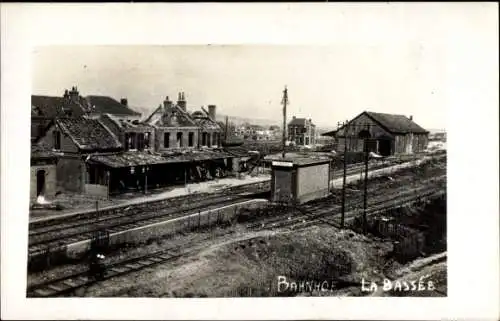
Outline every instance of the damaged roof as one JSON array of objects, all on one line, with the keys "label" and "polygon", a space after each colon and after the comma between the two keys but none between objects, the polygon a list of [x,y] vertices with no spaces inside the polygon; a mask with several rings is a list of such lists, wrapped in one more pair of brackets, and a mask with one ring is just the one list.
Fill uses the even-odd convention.
[{"label": "damaged roof", "polygon": [[187,162],[204,160],[217,159],[229,158],[233,158],[234,156],[220,149],[215,149],[211,150],[207,149],[208,150],[199,150],[176,152],[175,151],[169,152],[163,152],[162,155],[172,160],[172,162]]},{"label": "damaged roof", "polygon": [[249,150],[243,147],[239,146],[226,146],[228,147],[224,147],[224,151],[237,157],[241,157],[250,156],[253,154],[249,153]]},{"label": "damaged roof", "polygon": [[140,120],[121,119],[112,114],[106,113],[102,115],[103,118],[107,118],[117,126],[122,129],[152,129],[154,128],[150,125],[146,123],[139,121]]},{"label": "damaged roof", "polygon": [[37,144],[32,144],[31,147],[31,159],[43,159],[56,158],[62,155],[62,153],[56,152],[49,149],[44,146]]},{"label": "damaged roof", "polygon": [[162,164],[167,162],[166,158],[162,157],[160,154],[137,151],[129,151],[115,154],[107,155],[94,155],[90,156],[89,161],[91,162],[100,163],[109,167],[116,168],[128,167],[150,165],[158,164]]},{"label": "damaged roof", "polygon": [[75,144],[82,150],[107,150],[112,149],[112,150],[121,148],[122,146],[117,137],[101,123],[98,119],[94,119],[83,117],[78,117],[76,118],[61,118],[56,121],[62,131],[68,134]]},{"label": "damaged roof", "polygon": [[218,151],[210,151],[194,151],[182,153],[178,152],[162,153],[164,154],[142,151],[131,151],[106,155],[94,155],[90,156],[89,161],[96,163],[99,163],[112,168],[117,168],[152,165],[160,164],[190,162],[204,160],[229,158],[233,157],[232,155]]},{"label": "damaged roof", "polygon": [[189,114],[176,105],[171,105],[166,110],[161,105],[153,111],[145,120],[148,124],[155,126],[164,127],[191,127],[196,126],[196,124]]},{"label": "damaged roof", "polygon": [[325,155],[315,155],[296,153],[286,153],[284,159],[281,154],[277,154],[269,155],[264,158],[265,161],[269,161],[290,162],[299,166],[314,164],[321,164],[326,163],[331,161],[331,156]]}]

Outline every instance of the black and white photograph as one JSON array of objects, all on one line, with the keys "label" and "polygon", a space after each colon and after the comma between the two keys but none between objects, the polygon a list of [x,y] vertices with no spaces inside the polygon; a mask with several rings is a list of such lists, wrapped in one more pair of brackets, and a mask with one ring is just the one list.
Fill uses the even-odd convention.
[{"label": "black and white photograph", "polygon": [[[25,100],[30,106],[29,128],[30,138],[29,169],[23,168],[27,193],[22,194],[27,212],[21,228],[24,266],[16,266],[26,299],[48,300],[58,298],[185,299],[276,299],[401,298],[449,298],[450,267],[451,225],[456,194],[449,200],[447,192],[464,184],[448,178],[455,153],[450,132],[451,95],[459,94],[452,83],[455,75],[449,61],[452,49],[445,39],[432,35],[433,29],[413,30],[427,21],[422,4],[410,22],[412,35],[395,41],[335,41],[327,43],[114,43],[64,43],[32,44],[26,54],[30,68]],[[407,26],[400,16],[390,21],[395,29]],[[460,147],[477,154],[473,142],[462,142]],[[356,16],[356,10],[339,4],[339,10]],[[476,166],[486,157],[476,154]],[[16,106],[27,116],[27,106]],[[409,12],[392,8],[395,15]],[[488,189],[486,185],[466,188]],[[471,247],[461,254],[470,255]]]},{"label": "black and white photograph", "polygon": [[[30,297],[75,296],[138,297],[341,296],[447,296],[446,228],[446,129],[439,88],[439,58],[417,46],[371,50],[363,47],[265,46],[151,46],[55,47],[34,48],[34,74],[31,117],[31,171],[27,293]],[[375,81],[343,76],[345,72],[380,73],[388,64],[399,66]],[[342,88],[356,85],[361,92],[373,93],[375,101],[368,95],[349,102]],[[405,57],[420,56],[423,63],[417,72]],[[402,101],[406,95],[414,98],[401,106],[391,101]],[[338,112],[324,107],[330,102],[338,106]],[[391,93],[398,83],[402,85],[396,94]],[[56,61],[61,71],[52,71]],[[340,123],[339,115],[348,117]]]}]

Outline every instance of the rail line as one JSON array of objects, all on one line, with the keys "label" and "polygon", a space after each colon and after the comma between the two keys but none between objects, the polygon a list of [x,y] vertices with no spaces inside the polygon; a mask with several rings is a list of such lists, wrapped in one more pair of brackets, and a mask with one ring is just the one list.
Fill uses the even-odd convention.
[{"label": "rail line", "polygon": [[[232,204],[238,201],[254,196],[260,192],[267,191],[268,187],[261,182],[244,186],[243,188],[255,189],[255,195],[250,192],[233,195],[207,195],[194,206],[188,206],[179,210],[172,207],[165,209],[165,203],[154,207],[148,206],[147,211],[141,212],[141,207],[135,207],[129,206],[121,211],[115,210],[111,211],[107,211],[101,214],[96,213],[92,216],[84,216],[58,224],[44,226],[30,231],[29,240],[29,254],[31,255],[49,248],[58,248],[65,244],[77,242],[91,238],[93,232],[104,228],[113,233],[164,220],[178,217],[190,212],[215,206],[220,206]],[[414,178],[406,176],[398,179],[399,183]],[[380,189],[380,185],[374,188],[370,188],[370,192],[374,189]],[[161,211],[156,208],[164,206]]]},{"label": "rail line", "polygon": [[53,228],[46,232],[41,232],[37,235],[33,236],[30,235],[28,253],[31,255],[47,248],[58,248],[67,244],[73,243],[84,240],[91,239],[94,232],[103,229],[113,233],[130,229],[145,225],[151,224],[168,219],[174,219],[197,211],[210,209],[227,205],[235,204],[252,196],[246,195],[242,196],[238,195],[232,196],[213,196],[204,201],[180,209],[176,208],[171,208],[161,211],[148,211],[144,213],[138,212],[134,214],[127,212],[122,213],[116,216],[108,216],[97,222],[92,221],[87,225],[79,225],[68,230],[65,224],[57,228]]},{"label": "rail line", "polygon": [[[290,217],[288,213],[266,219],[260,220],[258,222],[247,225],[248,229],[262,229],[263,227],[272,228],[280,228],[294,225],[296,224],[306,226],[311,223],[315,223],[321,219],[323,223],[334,224],[332,221],[324,221],[324,216],[330,217],[340,215],[340,206],[326,203],[310,206],[298,207],[296,208],[302,215]],[[376,196],[369,201],[367,212],[373,214],[373,212],[396,206],[395,204],[401,204],[429,196],[442,190],[442,186],[436,186],[436,182],[446,179],[446,174],[439,177],[426,180],[421,182],[422,186],[400,192],[397,188],[394,193]],[[353,204],[348,205],[345,217],[353,216],[362,212],[362,201],[358,201]],[[387,207],[387,202],[392,202]]]},{"label": "rail line", "polygon": [[168,206],[172,207],[181,205],[188,201],[191,202],[197,201],[205,199],[209,196],[216,196],[231,195],[251,191],[260,192],[268,189],[269,181],[262,181],[260,182],[251,183],[228,187],[211,193],[196,193],[188,195],[184,195],[168,198],[148,200],[133,204],[122,204],[97,210],[89,210],[78,214],[74,214],[43,220],[45,219],[30,222],[29,225],[30,230],[42,229],[57,224],[72,222],[84,222],[84,221],[94,217],[97,211],[101,215],[105,215],[109,213],[113,214],[128,208],[128,209],[139,210],[146,210],[153,211],[162,209]]},{"label": "rail line", "polygon": [[[71,293],[83,287],[89,286],[108,279],[127,274],[160,264],[175,260],[196,250],[192,248],[193,245],[203,243],[203,241],[209,240],[212,236],[208,236],[202,239],[190,242],[174,247],[164,249],[140,256],[123,260],[106,265],[106,271],[103,278],[97,279],[89,275],[88,270],[84,270],[54,279],[29,286],[27,289],[27,297],[56,297]],[[188,248],[184,250],[180,249]]]},{"label": "rail line", "polygon": [[[44,231],[45,226],[50,230],[51,226],[63,223],[67,224],[67,228],[77,225],[83,224],[90,219],[94,219],[97,212],[101,218],[109,214],[116,215],[117,212],[125,210],[134,210],[139,211],[143,210],[152,211],[160,210],[168,206],[173,207],[181,205],[187,201],[193,202],[205,199],[211,195],[234,195],[240,193],[252,193],[252,189],[256,193],[270,190],[270,179],[259,182],[228,187],[212,193],[204,193],[185,195],[164,199],[146,200],[142,202],[133,204],[125,204],[108,207],[98,210],[89,210],[81,213],[58,217],[45,220],[43,219],[30,222],[30,235],[36,235]],[[393,156],[380,161],[370,161],[369,170],[375,170],[391,166],[397,163],[405,162],[401,156]],[[347,166],[346,175],[350,176],[360,173],[364,170],[364,165],[359,163]],[[340,178],[343,174],[342,170],[332,170],[332,179]],[[413,155],[410,159],[417,159]],[[425,154],[419,155],[418,157],[427,155]]]},{"label": "rail line", "polygon": [[[196,251],[195,245],[204,246],[204,241],[214,238],[208,235],[207,237],[144,255],[132,258],[126,259],[106,265],[106,272],[103,278],[97,279],[90,277],[87,270],[82,271],[33,285],[29,286],[27,290],[28,297],[54,297],[61,296],[72,293],[76,290],[99,282],[105,280],[135,272],[156,265],[172,261],[188,254]],[[367,215],[372,215],[377,212],[387,209],[425,197],[430,196],[434,193],[442,191],[442,187],[436,185],[432,188],[424,184],[423,186],[401,193],[397,192],[385,197],[381,197],[375,202],[371,202]],[[321,211],[321,207],[310,207],[308,211],[315,210],[319,211],[315,213],[310,212],[304,215],[295,217],[292,221],[283,215],[278,218],[273,228],[291,227],[294,228],[298,227],[303,228],[310,225],[319,223],[324,223],[325,216],[330,217],[338,215],[339,213],[332,214],[332,208]],[[354,209],[346,213],[346,218],[350,218],[360,213],[361,209]],[[253,229],[265,230],[269,227],[260,223],[255,223]],[[443,175],[440,177],[432,179],[433,184],[447,176]],[[233,231],[227,231],[220,236],[225,236],[234,233]],[[307,224],[303,224],[305,218],[308,218]],[[424,181],[426,182],[431,181],[431,179]],[[421,192],[427,189],[423,194]],[[251,230],[251,226],[247,226]]]}]

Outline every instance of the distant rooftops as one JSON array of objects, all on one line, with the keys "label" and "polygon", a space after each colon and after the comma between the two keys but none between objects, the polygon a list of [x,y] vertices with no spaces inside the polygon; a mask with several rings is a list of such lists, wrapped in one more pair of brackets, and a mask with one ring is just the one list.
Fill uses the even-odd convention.
[{"label": "distant rooftops", "polygon": [[140,117],[141,113],[135,111],[128,107],[128,99],[122,98],[118,101],[112,97],[95,95],[89,95],[84,97],[79,94],[77,87],[72,87],[71,91],[66,90],[62,96],[31,95],[32,112],[32,116],[37,117],[44,117],[51,118],[68,114],[79,115],[93,113],[101,114],[108,113],[115,115]]},{"label": "distant rooftops", "polygon": [[287,124],[289,125],[293,125],[306,126],[308,122],[313,126],[316,126],[312,123],[312,119],[300,118],[296,118],[298,117],[293,116],[292,120]]}]

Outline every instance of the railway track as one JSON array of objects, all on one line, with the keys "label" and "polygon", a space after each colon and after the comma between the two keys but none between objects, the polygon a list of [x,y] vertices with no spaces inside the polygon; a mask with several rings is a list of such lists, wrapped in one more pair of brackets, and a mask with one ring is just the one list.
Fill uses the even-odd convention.
[{"label": "railway track", "polygon": [[[64,216],[60,218],[55,218],[48,220],[41,220],[30,222],[29,227],[30,231],[30,235],[36,235],[35,230],[43,230],[44,227],[48,227],[65,222],[71,228],[71,221],[75,224],[83,224],[87,220],[94,217],[97,211],[101,217],[110,213],[115,213],[125,209],[131,209],[139,211],[144,210],[153,211],[162,209],[167,206],[173,207],[181,205],[187,201],[196,201],[204,199],[210,195],[232,195],[240,193],[248,193],[248,194],[267,191],[270,189],[270,180],[260,182],[244,184],[239,186],[229,187],[213,193],[205,193],[186,195],[165,199],[150,200],[135,204],[121,205],[94,211],[87,211],[80,214]],[[400,156],[380,161],[370,162],[369,170],[373,170],[387,167],[402,162]],[[346,173],[348,176],[358,174],[364,171],[364,164],[358,164],[348,165]],[[332,180],[343,176],[343,170],[333,170]]]},{"label": "railway track", "polygon": [[[106,272],[103,278],[97,279],[90,277],[87,270],[80,271],[72,274],[29,286],[27,290],[28,297],[56,297],[70,294],[81,288],[95,284],[101,281],[124,275],[167,262],[173,261],[197,250],[196,244],[199,247],[205,247],[204,241],[211,239],[214,236],[209,236],[202,239],[186,243],[137,257],[126,259],[106,265]],[[429,196],[442,190],[441,186],[435,186],[436,181],[445,179],[447,175],[443,175],[440,177],[423,181],[432,183],[427,185],[421,182],[422,186],[403,192],[397,191],[389,195],[382,196],[369,204],[368,215],[372,215],[380,211],[414,201],[419,198]],[[327,219],[340,213],[332,214],[332,208],[325,209],[317,205],[307,208],[307,213],[290,220],[283,215],[275,219],[273,228],[279,227],[302,228],[319,223],[325,223],[325,216]],[[363,210],[355,208],[346,213],[346,218],[353,218]],[[254,230],[263,230],[268,228],[268,225],[264,225],[260,222],[248,227]],[[228,231],[220,236],[225,236],[233,233],[232,231]],[[434,182],[434,188],[431,187]],[[307,219],[306,223],[303,222]]]},{"label": "railway track", "polygon": [[189,206],[179,211],[176,208],[179,202],[185,202],[185,199],[170,201],[162,200],[145,204],[131,205],[127,207],[110,210],[105,210],[101,212],[87,213],[80,215],[72,216],[63,221],[57,221],[52,224],[46,224],[46,222],[38,222],[42,224],[32,224],[29,233],[29,254],[40,252],[48,248],[57,248],[65,244],[77,242],[91,238],[93,232],[104,228],[112,233],[148,224],[154,223],[160,220],[169,219],[181,216],[191,211],[195,211],[206,207],[226,205],[252,196],[259,192],[264,192],[269,190],[269,186],[268,182],[261,182],[240,186],[229,190],[234,193],[246,190],[246,195],[225,195],[220,193],[213,195],[203,195],[202,199],[198,200],[198,206]]},{"label": "railway track", "polygon": [[181,217],[185,215],[199,211],[203,211],[228,205],[234,204],[247,199],[252,195],[235,195],[233,196],[209,196],[205,200],[181,209],[175,208],[169,208],[158,211],[148,211],[143,213],[136,211],[125,211],[116,214],[112,213],[105,216],[94,219],[87,219],[85,225],[82,221],[66,223],[30,232],[28,254],[33,255],[48,248],[56,249],[68,244],[90,239],[92,238],[94,232],[105,229],[111,233],[114,233],[170,219]]},{"label": "railway track", "polygon": [[[92,233],[100,230],[105,229],[112,233],[118,232],[129,229],[158,222],[167,219],[173,219],[194,212],[236,203],[241,200],[254,196],[259,193],[267,192],[270,188],[266,182],[247,184],[231,190],[233,193],[247,190],[247,192],[234,195],[226,195],[229,193],[203,195],[202,199],[197,202],[194,206],[189,206],[182,208],[179,212],[174,203],[163,200],[151,203],[125,207],[101,212],[103,213],[96,212],[91,215],[79,215],[75,217],[71,217],[67,220],[51,225],[42,224],[37,227],[33,228],[29,231],[29,254],[32,255],[47,249],[57,249],[66,244],[78,242],[92,238]],[[413,177],[404,177],[397,180],[400,183],[409,179],[413,179]],[[379,185],[373,189],[380,189]],[[370,194],[373,188],[370,187]]]},{"label": "railway track", "polygon": [[90,276],[88,270],[84,269],[77,272],[47,281],[31,285],[27,289],[27,297],[56,297],[71,294],[80,288],[87,287],[102,281],[134,272],[150,267],[175,260],[194,251],[193,245],[198,245],[204,241],[209,240],[211,235],[195,242],[189,242],[178,246],[160,250],[149,254],[126,259],[106,265],[106,271],[103,277],[99,279]]},{"label": "railway track", "polygon": [[79,214],[64,216],[47,220],[41,220],[30,222],[29,227],[30,231],[58,224],[70,222],[84,222],[90,218],[93,218],[98,211],[102,215],[118,212],[128,208],[139,211],[146,210],[153,211],[162,209],[168,206],[173,207],[180,206],[187,202],[193,202],[205,199],[209,196],[214,196],[233,195],[245,192],[254,192],[256,193],[268,190],[270,188],[269,181],[264,181],[262,182],[252,183],[229,187],[223,189],[212,193],[197,193],[188,195],[184,195],[171,198],[150,200],[134,204],[125,204],[97,210],[84,212]]},{"label": "railway track", "polygon": [[[322,203],[309,206],[296,207],[296,209],[302,215],[294,215],[293,218],[288,213],[266,219],[260,220],[258,222],[247,225],[247,229],[261,229],[267,226],[267,228],[277,228],[290,227],[295,225],[304,227],[315,224],[319,221],[332,225],[339,225],[330,218],[340,215],[340,206],[326,203]],[[392,193],[376,196],[369,199],[367,213],[373,214],[379,211],[413,201],[423,197],[428,197],[443,190],[441,186],[436,186],[436,182],[445,181],[446,175],[443,175],[437,178],[428,179],[421,183],[422,186],[403,191],[396,189]],[[345,218],[352,217],[363,212],[362,201],[358,201],[353,204],[346,205],[346,211]],[[329,216],[329,220],[324,219]]]}]

